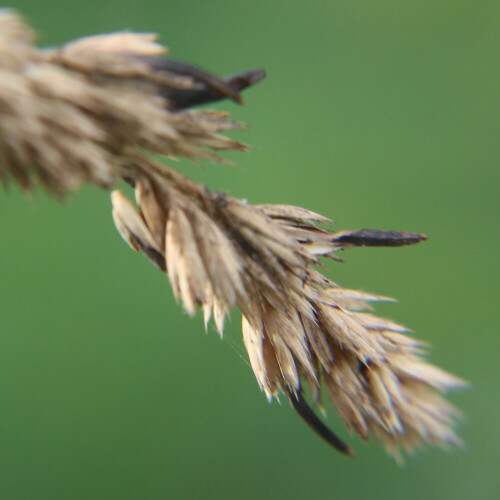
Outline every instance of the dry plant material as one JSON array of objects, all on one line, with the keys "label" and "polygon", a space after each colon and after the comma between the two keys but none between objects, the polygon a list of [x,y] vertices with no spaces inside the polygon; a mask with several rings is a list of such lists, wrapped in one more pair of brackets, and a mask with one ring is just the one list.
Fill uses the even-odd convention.
[{"label": "dry plant material", "polygon": [[241,310],[243,338],[257,381],[270,401],[282,391],[302,418],[331,445],[347,455],[353,452],[316,415],[304,397],[307,386],[313,404],[320,404],[325,393],[347,425],[364,439],[373,437],[397,458],[401,449],[410,451],[426,443],[445,447],[461,443],[453,428],[459,413],[441,394],[465,386],[465,382],[425,361],[426,345],[410,336],[404,327],[369,313],[374,302],[392,299],[342,288],[316,270],[322,256],[340,260],[334,252],[356,246],[397,246],[415,244],[426,237],[415,233],[371,230],[328,232],[326,217],[302,208],[284,205],[255,205],[212,191],[153,159],[152,154],[221,161],[218,150],[246,150],[245,145],[221,134],[238,126],[226,113],[188,109],[192,106],[225,98],[241,102],[240,91],[264,78],[262,69],[220,79],[200,69],[166,58],[166,48],[156,43],[154,35],[125,32],[84,38],[47,51],[33,47],[33,33],[13,11],[0,12],[0,178],[5,185],[12,181],[27,191],[42,183],[57,198],[78,189],[83,182],[107,188],[124,179],[135,188],[136,204],[119,191],[112,192],[113,216],[118,231],[132,248],[145,254],[159,269],[168,274],[175,296],[191,316],[201,307],[206,325],[212,317],[221,336],[226,315],[235,306]]}]

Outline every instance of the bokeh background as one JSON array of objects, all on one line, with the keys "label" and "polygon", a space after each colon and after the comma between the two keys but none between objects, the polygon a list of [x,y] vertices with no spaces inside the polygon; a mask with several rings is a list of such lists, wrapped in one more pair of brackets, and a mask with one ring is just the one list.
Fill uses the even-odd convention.
[{"label": "bokeh background", "polygon": [[401,303],[381,306],[379,311],[407,325],[434,345],[432,361],[472,381],[472,389],[451,397],[468,416],[460,429],[467,446],[456,451],[425,450],[399,468],[376,444],[349,437],[332,410],[327,421],[357,449],[356,460],[342,458],[316,437],[285,403],[269,405],[257,385],[242,346],[238,312],[234,312],[223,343],[212,328],[204,335],[201,318],[190,319],[175,302],[165,277],[123,244],[111,221],[109,193],[87,187],[61,205],[40,192],[27,201],[16,189],[0,193],[0,483],[2,499],[361,499],[500,499],[500,401],[497,377],[500,342],[498,322],[499,244],[499,39],[500,3],[493,0],[346,1],[254,0],[97,1],[29,0],[13,2],[40,34],[41,45],[57,44],[77,36],[126,28],[158,32],[175,57],[223,74],[256,67],[267,68],[268,78],[245,94],[247,105],[219,104],[250,126],[232,135],[256,147],[249,155],[228,154],[242,169],[204,163],[201,169],[184,161],[177,164],[185,173],[213,188],[253,201],[302,205],[336,219],[339,228],[379,228],[427,232],[431,240],[412,248],[353,250],[345,254],[347,264],[330,264],[330,276],[342,285],[397,297]]}]

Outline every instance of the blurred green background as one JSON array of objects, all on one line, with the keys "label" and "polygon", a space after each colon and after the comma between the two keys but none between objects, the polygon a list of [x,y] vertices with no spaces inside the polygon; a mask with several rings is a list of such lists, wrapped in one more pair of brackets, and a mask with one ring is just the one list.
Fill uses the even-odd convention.
[{"label": "blurred green background", "polygon": [[[205,336],[200,316],[192,320],[176,305],[165,277],[124,245],[112,225],[109,193],[88,187],[59,204],[40,192],[28,201],[16,190],[0,193],[0,493],[2,499],[364,499],[500,499],[500,455],[498,367],[499,199],[499,1],[302,1],[296,0],[100,1],[15,1],[15,5],[39,32],[41,45],[57,44],[80,35],[124,29],[158,32],[176,58],[196,63],[221,75],[262,66],[269,72],[266,80],[245,94],[247,105],[219,104],[250,127],[232,135],[256,147],[249,155],[227,154],[242,170],[204,163],[202,169],[182,161],[178,167],[213,188],[253,201],[302,205],[336,219],[339,229],[364,227],[421,231],[431,235],[430,242],[411,248],[354,250],[345,254],[346,264],[330,264],[330,276],[341,284],[399,298],[401,304],[380,306],[379,311],[405,324],[434,345],[433,361],[473,382],[473,389],[451,396],[468,417],[460,428],[467,448],[447,453],[430,449],[408,460],[404,468],[397,467],[374,442],[365,446],[356,438],[348,439],[358,451],[355,461],[340,457],[312,433],[285,403],[268,405],[247,364],[240,337],[239,313],[234,312],[223,343],[212,328]],[[349,437],[332,410],[327,421],[344,437]]]}]

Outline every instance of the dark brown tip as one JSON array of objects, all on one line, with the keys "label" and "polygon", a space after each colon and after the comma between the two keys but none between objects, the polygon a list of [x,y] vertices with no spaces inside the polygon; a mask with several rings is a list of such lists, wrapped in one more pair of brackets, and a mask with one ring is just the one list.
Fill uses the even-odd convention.
[{"label": "dark brown tip", "polygon": [[387,231],[366,229],[355,231],[342,231],[332,235],[332,241],[338,242],[340,246],[348,247],[351,246],[359,247],[364,246],[375,246],[392,247],[410,245],[415,244],[428,239],[428,235],[410,232]]},{"label": "dark brown tip", "polygon": [[300,416],[311,428],[318,435],[336,450],[345,455],[352,457],[355,455],[354,450],[345,443],[330,429],[322,422],[305,400],[300,389],[297,391],[288,390],[287,395],[294,409]]},{"label": "dark brown tip", "polygon": [[265,69],[259,69],[257,70],[251,70],[247,71],[231,76],[224,78],[224,82],[232,89],[236,92],[239,92],[249,87],[254,85],[263,79],[266,75]]},{"label": "dark brown tip", "polygon": [[160,92],[168,101],[169,109],[176,111],[228,98],[240,104],[244,103],[240,92],[262,80],[266,74],[262,69],[246,71],[224,78],[220,78],[195,66],[167,58],[147,57],[142,57],[141,60],[146,61],[156,72],[185,77],[191,80],[192,84],[189,88],[183,88],[166,85],[160,86]]}]

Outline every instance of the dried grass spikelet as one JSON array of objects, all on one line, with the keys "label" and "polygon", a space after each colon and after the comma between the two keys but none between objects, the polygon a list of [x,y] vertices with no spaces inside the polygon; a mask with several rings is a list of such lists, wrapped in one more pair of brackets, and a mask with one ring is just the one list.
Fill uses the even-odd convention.
[{"label": "dried grass spikelet", "polygon": [[[244,150],[246,146],[219,133],[239,127],[223,113],[211,111],[170,112],[170,102],[165,97],[174,92],[189,96],[189,92],[205,95],[203,83],[188,75],[180,74],[174,62],[158,56],[167,51],[148,34],[121,33],[84,38],[57,49],[41,51],[32,46],[33,33],[11,11],[2,11],[0,18],[0,105],[2,112],[0,123],[0,179],[5,183],[12,177],[22,188],[29,189],[35,181],[43,183],[52,193],[59,196],[77,189],[84,181],[108,188],[124,175],[129,155],[137,155],[137,146],[151,153],[224,161],[213,151],[228,149]],[[262,72],[240,75],[234,86],[241,89],[262,77]],[[213,78],[220,86],[211,93],[226,91],[231,97],[238,93],[223,81]]]},{"label": "dried grass spikelet", "polygon": [[257,381],[270,401],[281,391],[286,394],[297,411],[319,434],[340,451],[351,455],[352,450],[327,429],[312,411],[303,396],[304,382],[308,385],[314,401],[319,402],[323,388],[350,430],[356,431],[363,439],[376,438],[396,457],[400,459],[400,448],[410,451],[425,442],[443,447],[461,444],[452,427],[460,413],[439,394],[466,385],[462,380],[426,362],[422,356],[426,351],[426,345],[408,335],[408,329],[370,313],[372,303],[392,299],[342,288],[315,270],[321,256],[335,257],[334,251],[354,246],[395,246],[415,243],[426,238],[420,234],[365,230],[330,233],[321,228],[320,223],[327,221],[324,217],[301,208],[281,205],[254,205],[204,189],[173,170],[151,164],[147,175],[135,182],[137,207],[118,190],[112,193],[114,222],[126,241],[136,250],[142,251],[161,269],[167,272],[176,297],[181,299],[187,312],[193,316],[198,305],[203,309],[206,324],[213,315],[218,332],[222,335],[226,313],[236,305],[242,312],[243,338]]},{"label": "dried grass spikelet", "polygon": [[212,317],[221,336],[227,312],[236,305],[242,312],[243,338],[256,379],[270,401],[284,391],[296,411],[323,438],[340,451],[351,455],[352,450],[321,422],[304,398],[305,383],[317,404],[325,392],[347,426],[365,439],[373,437],[398,458],[402,449],[409,451],[426,443],[443,446],[460,444],[453,428],[459,413],[440,393],[463,387],[465,382],[424,361],[425,345],[410,336],[406,328],[371,314],[371,304],[389,298],[341,288],[315,269],[323,256],[339,260],[335,251],[356,246],[398,246],[416,243],[426,238],[421,234],[371,230],[330,232],[324,227],[328,219],[306,209],[284,205],[253,205],[209,190],[151,158],[151,153],[222,161],[214,151],[226,149],[245,150],[245,146],[220,134],[238,126],[220,112],[187,110],[190,106],[227,97],[241,103],[240,91],[263,78],[263,71],[250,71],[223,80],[191,66],[162,57],[165,51],[149,34],[123,33],[88,37],[45,52],[32,46],[33,34],[13,12],[3,11],[0,17],[0,177],[6,185],[11,179],[26,190],[41,182],[54,195],[61,196],[87,182],[104,187],[113,186],[121,177],[135,187],[136,205],[119,191],[112,192],[113,216],[118,231],[133,249],[142,252],[160,269],[168,274],[174,293],[191,316],[201,307],[206,325]]}]

